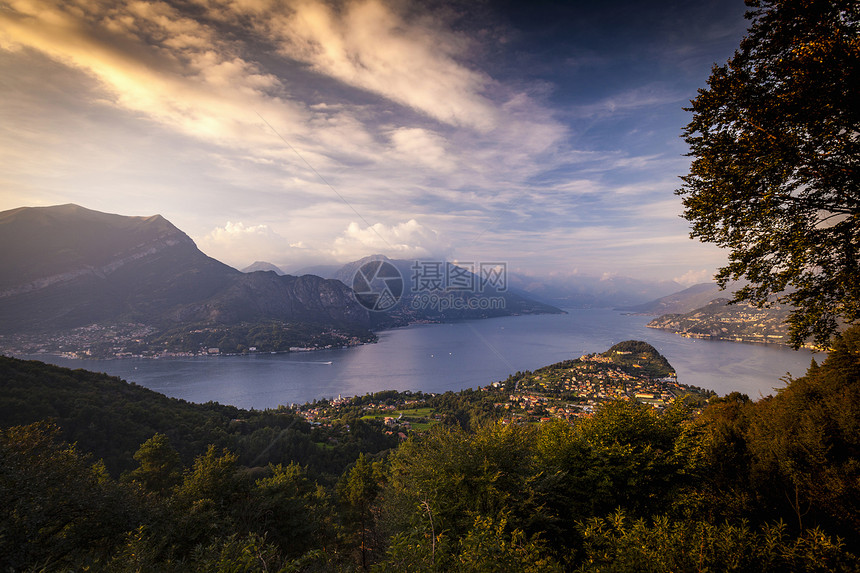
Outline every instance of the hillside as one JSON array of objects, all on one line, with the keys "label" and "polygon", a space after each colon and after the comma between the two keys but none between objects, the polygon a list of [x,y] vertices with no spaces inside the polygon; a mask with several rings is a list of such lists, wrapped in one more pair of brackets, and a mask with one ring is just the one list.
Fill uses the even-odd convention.
[{"label": "hillside", "polygon": [[718,285],[714,283],[700,283],[675,293],[641,304],[623,307],[618,309],[641,314],[652,314],[656,315],[671,314],[683,314],[706,305],[713,300],[720,297],[721,292]]},{"label": "hillside", "polygon": [[[0,356],[0,427],[29,424],[42,420],[50,420],[59,426],[62,437],[105,461],[108,470],[116,476],[135,467],[133,455],[140,445],[157,432],[167,436],[186,464],[205,452],[208,444],[226,447],[239,454],[243,464],[264,466],[270,462],[294,461],[311,466],[317,472],[339,472],[357,456],[357,450],[373,452],[396,444],[383,434],[373,435],[360,432],[341,436],[342,447],[332,449],[324,432],[313,433],[309,424],[288,410],[254,412],[216,403],[196,404],[173,398],[105,374],[59,367],[36,361],[28,361]],[[270,445],[279,432],[277,447],[270,448],[268,455],[262,455],[258,444],[263,441]]]},{"label": "hillside", "polygon": [[[339,330],[349,333],[348,338],[373,339],[368,312],[357,304],[350,289],[340,282],[313,276],[279,276],[273,272],[243,273],[203,254],[189,237],[161,216],[131,217],[95,212],[72,204],[53,207],[22,208],[0,213],[0,240],[5,247],[0,255],[0,336],[0,347],[26,349],[44,342],[42,349],[63,346],[68,351],[89,351],[95,341],[112,337],[118,347],[182,327],[192,330],[264,321],[285,325],[312,325],[315,334]],[[180,349],[195,352],[197,347]]]},{"label": "hillside", "polygon": [[689,337],[725,340],[740,342],[750,342],[780,344],[787,344],[789,339],[786,321],[790,312],[789,307],[775,303],[769,308],[761,309],[745,303],[729,304],[728,299],[719,298],[702,307],[684,314],[669,314],[658,317],[647,324],[648,327],[671,331]]},{"label": "hillside", "polygon": [[626,372],[653,378],[661,378],[675,376],[675,371],[666,358],[651,345],[642,341],[630,340],[615,344],[607,351],[600,355],[610,359],[612,363],[617,365]]},{"label": "hillside", "polygon": [[724,397],[689,391],[672,380],[630,375],[612,359],[617,356],[661,361],[644,342],[626,341],[605,352],[537,369],[479,389],[435,395],[391,391],[262,412],[173,400],[105,375],[6,358],[0,359],[0,505],[6,511],[0,527],[0,562],[10,570],[196,571],[629,571],[644,563],[665,571],[727,570],[726,564],[743,571],[857,571],[860,511],[857,420],[860,415],[860,329],[854,327],[837,340],[827,359],[774,395],[755,402],[737,392]]}]

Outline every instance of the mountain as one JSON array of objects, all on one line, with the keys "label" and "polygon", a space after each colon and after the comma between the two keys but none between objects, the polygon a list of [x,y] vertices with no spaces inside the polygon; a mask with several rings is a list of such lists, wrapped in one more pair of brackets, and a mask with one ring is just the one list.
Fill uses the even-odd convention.
[{"label": "mountain", "polygon": [[[385,313],[372,313],[371,317],[375,324],[381,327],[427,321],[431,322],[529,314],[555,314],[564,312],[554,306],[538,301],[524,293],[508,287],[504,280],[497,284],[486,279],[467,268],[459,267],[446,261],[390,259],[378,253],[344,265],[331,275],[351,287],[359,270],[369,263],[386,262],[396,268],[402,281],[402,292],[400,302]],[[500,272],[498,277],[506,279],[506,273]]]},{"label": "mountain", "polygon": [[642,304],[624,307],[619,310],[629,311],[642,314],[652,314],[656,315],[671,314],[683,314],[704,306],[713,300],[720,297],[721,289],[714,283],[700,283],[680,291]]},{"label": "mountain", "polygon": [[4,332],[30,331],[69,328],[122,317],[131,320],[159,318],[176,309],[204,301],[230,285],[241,273],[203,254],[189,237],[159,215],[148,217],[127,217],[92,211],[73,204],[54,207],[24,208],[0,213],[0,240],[6,246],[0,255],[0,328]]},{"label": "mountain", "polygon": [[364,338],[370,337],[368,312],[354,301],[351,290],[338,281],[312,276],[278,276],[274,271],[243,273],[203,254],[187,235],[161,216],[132,217],[96,212],[73,204],[50,207],[26,207],[0,213],[0,241],[5,246],[0,255],[0,334],[55,333],[92,326],[138,325],[135,331],[155,335],[180,327],[216,327],[249,322],[272,321],[277,324],[314,323],[320,331],[340,328]]},{"label": "mountain", "polygon": [[[274,264],[262,261],[255,261],[254,263],[240,270],[245,273],[249,273],[259,271],[270,271],[274,272],[278,275],[285,275],[286,273],[281,269]],[[314,272],[309,274],[315,274]]]},{"label": "mountain", "polygon": [[[555,307],[615,307],[638,304],[675,292],[681,287],[675,281],[649,281],[620,276],[598,277],[577,274],[545,277],[528,275],[507,270],[507,291],[523,298]],[[356,270],[365,262],[372,260],[387,260],[396,264],[404,278],[409,278],[412,272],[411,267],[414,261],[392,260],[382,255],[374,255],[341,266],[333,265],[320,265],[303,267],[292,274],[312,274],[328,278],[337,278],[350,285]]]},{"label": "mountain", "polygon": [[343,266],[335,263],[330,265],[316,265],[303,267],[292,271],[289,273],[297,276],[301,276],[306,274],[310,274],[329,279],[336,278],[335,275]]}]

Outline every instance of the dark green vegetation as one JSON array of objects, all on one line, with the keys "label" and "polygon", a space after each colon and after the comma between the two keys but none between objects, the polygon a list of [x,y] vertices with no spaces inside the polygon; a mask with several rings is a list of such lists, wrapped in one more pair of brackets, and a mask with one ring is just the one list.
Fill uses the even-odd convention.
[{"label": "dark green vegetation", "polygon": [[[385,392],[354,399],[341,410],[341,417],[315,427],[286,409],[258,412],[211,404],[196,405],[170,399],[104,375],[3,358],[0,364],[0,416],[4,426],[0,440],[0,565],[4,570],[213,571],[713,571],[847,571],[860,566],[853,549],[860,544],[860,329],[854,327],[838,338],[828,359],[775,395],[754,403],[739,393],[714,399],[698,413],[686,400],[677,400],[662,412],[634,401],[607,401],[592,417],[538,424],[499,424],[490,391],[470,391],[433,397]],[[414,406],[395,406],[405,413],[439,416],[436,424],[399,442],[374,420],[361,420],[363,405],[394,406],[406,397]],[[631,341],[603,355],[629,357],[648,351]],[[666,368],[655,358],[655,373]]]},{"label": "dark green vegetation", "polygon": [[746,303],[729,304],[728,299],[718,298],[704,306],[683,314],[669,314],[663,315],[649,322],[647,326],[666,330],[692,337],[747,342],[785,344],[790,344],[789,328],[786,321],[790,314],[790,308],[775,302],[770,308],[759,308]]},{"label": "dark green vegetation", "polygon": [[795,307],[790,318],[792,345],[798,346],[811,336],[823,346],[837,330],[839,318],[851,323],[860,319],[860,173],[857,160],[860,155],[860,108],[857,104],[857,87],[860,81],[860,6],[856,0],[747,0],[752,25],[738,50],[726,65],[714,67],[707,86],[692,103],[693,118],[683,133],[694,159],[680,191],[686,208],[684,216],[693,223],[691,236],[729,249],[729,262],[716,276],[721,285],[744,277],[750,284],[737,292],[735,298],[766,306],[774,294]]},{"label": "dark green vegetation", "polygon": [[676,374],[665,357],[660,354],[654,347],[647,343],[642,341],[628,340],[614,345],[606,352],[602,354],[627,373],[646,376],[652,378],[661,378]]},{"label": "dark green vegetation", "polygon": [[[374,429],[370,424],[345,416],[340,424],[350,424],[350,432],[337,432],[338,428],[312,428],[304,419],[288,409],[249,411],[216,403],[196,404],[174,399],[108,375],[47,365],[40,362],[0,357],[0,418],[4,426],[25,425],[35,421],[48,420],[60,426],[60,438],[77,444],[103,461],[111,475],[118,476],[136,466],[132,455],[142,443],[157,433],[164,434],[179,453],[183,464],[189,464],[211,444],[237,453],[239,463],[252,466],[287,460],[305,465],[318,474],[338,474],[362,452],[375,453],[396,445],[396,439]],[[337,440],[329,440],[330,435],[338,435]]]}]

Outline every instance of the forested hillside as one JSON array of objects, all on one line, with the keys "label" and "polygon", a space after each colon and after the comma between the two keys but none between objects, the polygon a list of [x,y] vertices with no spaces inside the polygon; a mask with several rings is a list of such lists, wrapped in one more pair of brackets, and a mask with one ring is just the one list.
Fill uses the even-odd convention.
[{"label": "forested hillside", "polygon": [[527,424],[499,423],[485,410],[487,393],[472,391],[434,399],[433,408],[451,407],[451,414],[400,441],[379,421],[361,418],[358,407],[326,426],[314,426],[287,411],[244,411],[214,404],[196,405],[167,398],[107,376],[3,358],[0,406],[4,426],[0,448],[0,563],[4,570],[217,571],[714,571],[847,571],[860,567],[854,548],[860,546],[860,327],[838,338],[828,358],[774,396],[754,402],[739,393],[714,399],[698,413],[681,398],[662,413],[648,405],[622,400],[606,402],[592,417]]}]

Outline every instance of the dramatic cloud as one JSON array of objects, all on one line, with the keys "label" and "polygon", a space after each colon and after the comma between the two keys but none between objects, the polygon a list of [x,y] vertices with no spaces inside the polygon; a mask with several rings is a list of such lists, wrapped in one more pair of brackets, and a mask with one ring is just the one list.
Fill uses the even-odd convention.
[{"label": "dramatic cloud", "polygon": [[[720,257],[685,238],[687,229],[672,191],[688,163],[677,134],[686,117],[680,107],[704,81],[711,63],[729,56],[744,25],[739,15],[709,5],[677,14],[661,3],[629,6],[621,23],[603,16],[601,7],[549,3],[529,8],[527,19],[518,7],[450,0],[431,3],[397,0],[0,0],[0,153],[7,160],[0,176],[0,209],[73,202],[92,208],[132,215],[162,214],[196,238],[205,252],[240,268],[260,258],[282,266],[358,258],[378,251],[393,256],[437,256],[515,261],[525,268],[548,271],[563,268],[633,272],[662,278],[721,263]],[[677,36],[643,28],[637,13],[647,13],[649,22],[690,18]],[[708,39],[706,47],[695,44],[697,33]]]},{"label": "dramatic cloud", "polygon": [[470,50],[472,43],[465,34],[457,34],[444,28],[445,22],[438,22],[426,15],[410,22],[391,5],[375,0],[358,0],[333,6],[318,0],[296,0],[291,2],[249,2],[239,1],[219,3],[221,17],[240,16],[252,19],[261,35],[275,43],[283,55],[311,65],[314,70],[352,86],[378,94],[448,124],[469,127],[484,131],[492,129],[499,119],[496,107],[483,93],[492,80],[485,74],[469,68],[458,60]]}]

